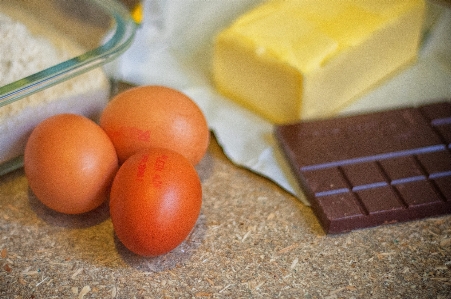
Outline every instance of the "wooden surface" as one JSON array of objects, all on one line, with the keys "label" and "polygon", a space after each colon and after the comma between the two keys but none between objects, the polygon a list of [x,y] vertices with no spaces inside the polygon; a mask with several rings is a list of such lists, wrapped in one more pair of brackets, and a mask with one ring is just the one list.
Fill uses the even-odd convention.
[{"label": "wooden surface", "polygon": [[0,177],[0,298],[277,298],[451,298],[451,216],[435,218],[356,231],[342,235],[328,236],[324,234],[310,209],[269,181],[230,163],[213,138],[206,156],[197,168],[201,177],[204,191],[202,212],[197,225],[190,238],[172,253],[156,258],[142,258],[129,253],[115,238],[106,206],[84,216],[70,216],[58,214],[43,207],[29,191],[23,170]]}]

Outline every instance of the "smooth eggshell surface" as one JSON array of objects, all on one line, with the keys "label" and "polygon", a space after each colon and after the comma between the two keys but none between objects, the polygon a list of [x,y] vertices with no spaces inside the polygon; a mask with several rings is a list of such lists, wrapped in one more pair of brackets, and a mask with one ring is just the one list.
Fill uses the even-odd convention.
[{"label": "smooth eggshell surface", "polygon": [[48,207],[59,212],[69,214],[77,214],[90,211],[101,205],[107,198],[110,186],[118,168],[118,161],[114,146],[104,131],[93,121],[83,116],[72,114],[60,114],[42,121],[32,132],[27,142],[24,155],[24,162],[25,172],[30,188],[38,199]]},{"label": "smooth eggshell surface", "polygon": [[184,94],[171,88],[160,86],[141,86],[124,91],[113,98],[105,108],[100,119],[100,125],[107,133],[115,146],[120,162],[124,162],[127,158],[139,151],[151,147],[159,147],[171,149],[187,157],[193,165],[197,164],[205,154],[209,143],[209,129],[205,117],[197,104]]}]

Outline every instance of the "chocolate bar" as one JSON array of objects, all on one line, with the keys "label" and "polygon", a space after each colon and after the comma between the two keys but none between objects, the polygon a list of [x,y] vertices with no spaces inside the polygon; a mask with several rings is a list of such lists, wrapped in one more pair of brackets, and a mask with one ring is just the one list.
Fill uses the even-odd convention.
[{"label": "chocolate bar", "polygon": [[418,107],[398,108],[392,110],[320,120],[306,121],[293,124],[279,125],[275,126],[275,135],[281,147],[325,232],[331,234],[347,232],[356,229],[407,221],[451,213],[451,102],[447,100]]}]

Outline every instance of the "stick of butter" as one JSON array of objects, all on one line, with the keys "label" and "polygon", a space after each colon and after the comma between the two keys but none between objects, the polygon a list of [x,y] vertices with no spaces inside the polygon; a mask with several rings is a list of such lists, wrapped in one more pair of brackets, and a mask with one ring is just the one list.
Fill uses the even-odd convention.
[{"label": "stick of butter", "polygon": [[424,0],[274,0],[261,5],[240,17],[230,26],[217,35],[214,42],[213,69],[213,78],[216,86],[221,93],[275,123],[288,123],[302,119],[326,117],[332,115],[382,81],[416,60],[420,41],[425,10]]}]

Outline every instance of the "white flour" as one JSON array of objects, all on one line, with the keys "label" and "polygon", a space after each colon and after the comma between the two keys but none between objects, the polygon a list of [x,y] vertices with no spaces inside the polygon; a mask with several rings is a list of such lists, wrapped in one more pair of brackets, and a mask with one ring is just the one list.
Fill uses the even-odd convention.
[{"label": "white flour", "polygon": [[[44,119],[54,114],[66,112],[81,114],[93,118],[97,116],[107,103],[109,95],[109,83],[102,69],[98,68],[4,106],[0,108],[0,173],[2,163],[22,154],[28,136],[35,125]],[[3,86],[73,57],[82,52],[80,48],[69,40],[62,37],[55,40],[33,34],[25,25],[0,12],[0,86]]]},{"label": "white flour", "polygon": [[42,37],[32,35],[25,25],[12,19],[5,15],[0,14],[0,45],[0,86],[2,86],[49,67],[68,58],[68,53],[58,50],[47,40]]}]

